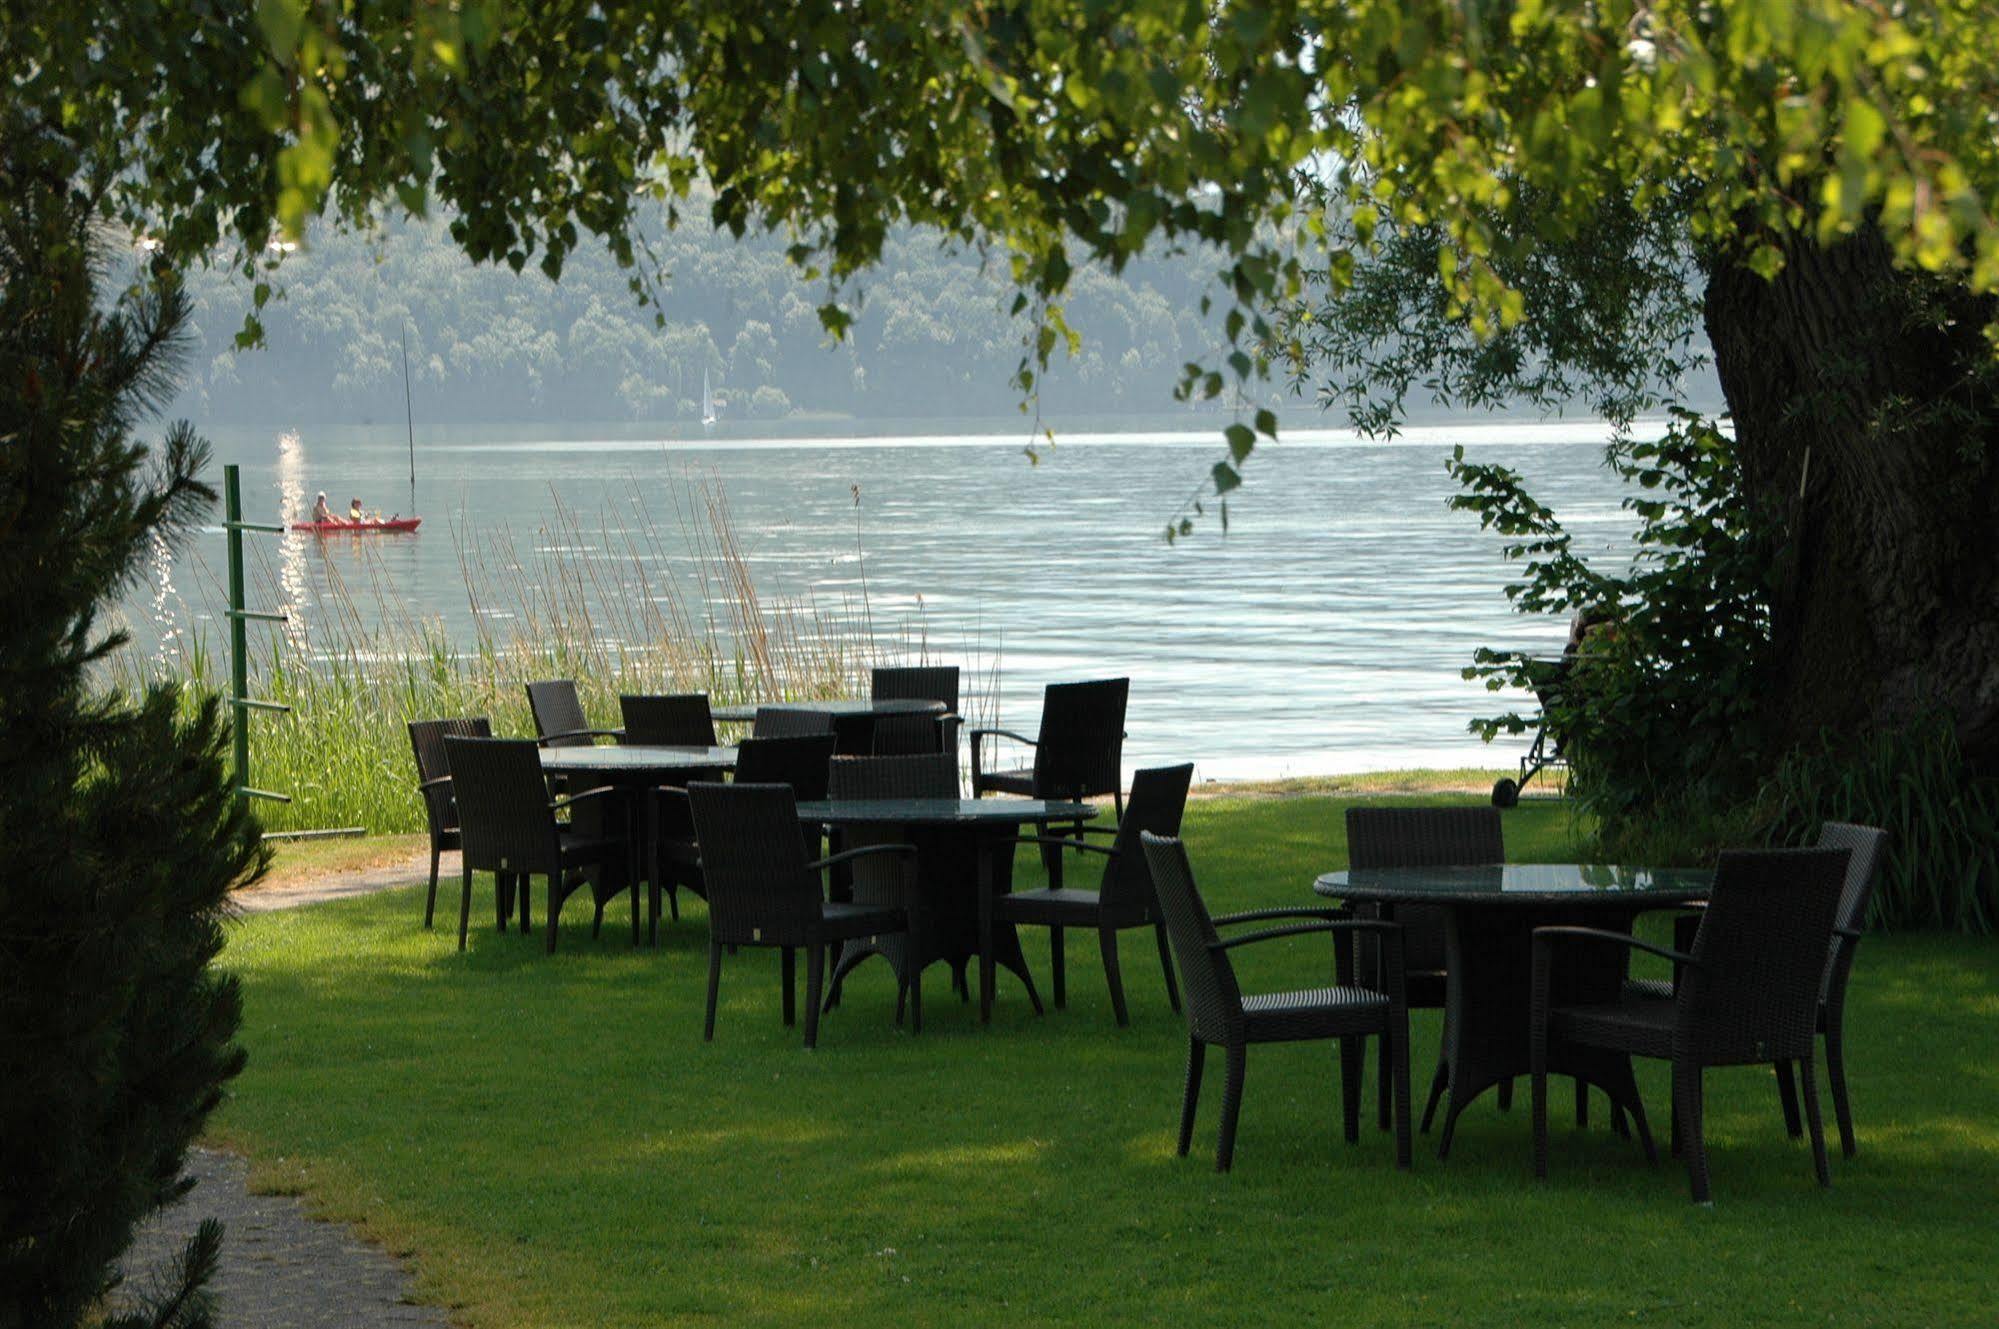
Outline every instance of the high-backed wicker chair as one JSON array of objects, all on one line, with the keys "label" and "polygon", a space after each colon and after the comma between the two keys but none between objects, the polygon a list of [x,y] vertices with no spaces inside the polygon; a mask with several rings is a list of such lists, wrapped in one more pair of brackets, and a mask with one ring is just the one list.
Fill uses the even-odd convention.
[{"label": "high-backed wicker chair", "polygon": [[876,716],[872,733],[873,752],[878,756],[946,752],[956,755],[957,744],[960,674],[958,666],[902,666],[875,668],[872,672],[872,696],[874,700],[919,700],[943,702],[947,712],[940,716]]},{"label": "high-backed wicker chair", "polygon": [[[1582,1048],[1667,1060],[1673,1064],[1674,1150],[1685,1154],[1694,1202],[1707,1203],[1710,1189],[1703,1125],[1703,1072],[1709,1067],[1775,1063],[1795,1065],[1802,1072],[1804,1103],[1818,1181],[1830,1185],[1813,1059],[1819,995],[1850,853],[1849,849],[1728,851],[1720,856],[1708,905],[1701,913],[1690,952],[1671,949],[1620,932],[1586,927],[1540,927],[1533,932],[1530,1024],[1535,1172],[1545,1178],[1547,1170],[1546,1076],[1551,1049]],[[1672,997],[1624,994],[1616,1001],[1590,1005],[1551,1006],[1551,975],[1561,952],[1584,944],[1643,950],[1674,962],[1676,979]],[[1641,1108],[1633,1115],[1649,1159],[1656,1156]]]},{"label": "high-backed wicker chair", "polygon": [[623,742],[636,745],[665,746],[716,746],[717,739],[708,696],[704,693],[653,695],[620,695]]},{"label": "high-backed wicker chair", "polygon": [[[1395,1085],[1397,1164],[1404,1169],[1411,1165],[1407,1013],[1401,979],[1401,925],[1377,919],[1355,919],[1338,910],[1308,907],[1255,910],[1211,919],[1198,890],[1181,840],[1141,833],[1140,838],[1180,970],[1190,1037],[1178,1146],[1181,1157],[1189,1151],[1208,1044],[1220,1045],[1225,1055],[1225,1079],[1216,1157],[1217,1171],[1227,1171],[1232,1163],[1248,1046],[1255,1043],[1339,1039],[1344,1134],[1349,1144],[1358,1140],[1365,1037],[1378,1035],[1387,1046]],[[1244,996],[1227,953],[1236,946],[1321,931],[1333,935],[1335,983],[1330,987]],[[1355,984],[1351,938],[1356,932],[1378,937],[1382,954],[1379,989]],[[1222,940],[1215,927],[1284,919],[1275,926]]]},{"label": "high-backed wicker chair", "polygon": [[1169,1001],[1175,1011],[1180,1009],[1163,917],[1158,908],[1150,872],[1138,838],[1141,832],[1165,838],[1178,836],[1193,769],[1191,763],[1180,766],[1139,770],[1134,775],[1127,811],[1115,829],[1103,828],[1115,838],[1109,846],[1066,837],[1022,836],[1020,840],[1105,856],[1098,891],[1052,888],[998,895],[993,902],[994,917],[1018,924],[1045,926],[1050,929],[1054,1005],[1066,1005],[1064,930],[1071,927],[1096,929],[1116,1022],[1121,1028],[1130,1022],[1121,977],[1117,939],[1119,930],[1150,926],[1154,932]]},{"label": "high-backed wicker chair", "polygon": [[752,724],[752,736],[758,738],[775,738],[831,735],[834,731],[833,717],[827,712],[775,706],[759,706],[755,712]]},{"label": "high-backed wicker chair", "polygon": [[[547,950],[556,950],[560,906],[577,885],[572,868],[621,864],[628,851],[625,840],[558,822],[556,812],[615,795],[614,789],[602,788],[550,800],[536,741],[448,736],[443,739],[458,811],[462,852],[462,888],[459,949],[465,949],[474,870],[495,874],[498,921],[505,929],[517,885],[522,932],[530,927],[529,890],[532,875],[548,877]],[[635,888],[631,916],[635,943],[638,938],[639,914]]]},{"label": "high-backed wicker chair", "polygon": [[[961,795],[955,753],[932,753],[877,756],[834,756],[828,768],[827,797],[834,800],[893,799],[956,799]],[[829,873],[829,896],[863,902],[888,903],[902,899],[907,865],[878,860],[853,864],[849,876]],[[845,976],[868,955],[879,954],[889,961],[906,987],[911,956],[905,937],[889,935],[848,942],[842,949],[826,999],[828,1009],[838,1004]],[[842,850],[883,843],[903,843],[905,837],[893,827],[842,827],[836,843]],[[954,846],[932,838],[918,837],[919,857],[913,870],[920,874],[951,871],[957,865],[937,860]],[[969,998],[963,964],[953,968],[953,990]],[[963,874],[970,877],[976,866],[963,864]],[[914,963],[925,964],[928,957],[919,957]]]},{"label": "high-backed wicker chair", "polygon": [[[1822,825],[1815,847],[1833,849],[1844,848],[1850,852],[1819,997],[1816,1027],[1825,1040],[1828,1075],[1844,1157],[1854,1157],[1857,1151],[1844,1059],[1844,1004],[1855,953],[1865,929],[1887,834],[1883,829],[1830,820]],[[1775,1067],[1787,1130],[1794,1139],[1802,1134],[1795,1083],[1790,1065],[1781,1062]],[[1662,980],[1632,980],[1625,985],[1630,995],[1669,998],[1673,995],[1672,983]],[[1699,921],[1698,911],[1676,920],[1675,947],[1683,951],[1690,950]]]},{"label": "high-backed wicker chair", "polygon": [[[1121,761],[1129,679],[1116,679],[1047,685],[1037,737],[1031,740],[1016,732],[996,729],[969,730],[973,798],[992,791],[1033,798],[1081,801],[1109,794],[1117,817],[1122,820]],[[987,769],[983,741],[998,736],[1033,748],[1033,765],[1024,769]],[[1059,848],[1044,843],[1041,855],[1052,886],[1061,887],[1063,862]]]},{"label": "high-backed wicker chair", "polygon": [[600,737],[621,737],[621,731],[590,728],[575,682],[571,680],[549,680],[526,683],[525,687],[541,744],[545,746],[570,746],[589,745]]},{"label": "high-backed wicker chair", "polygon": [[[893,855],[913,866],[915,850],[907,845],[879,844],[809,861],[791,788],[782,785],[693,783],[688,790],[709,896],[709,964],[704,1039],[712,1041],[723,947],[757,946],[779,948],[782,958],[784,1022],[794,1024],[795,956],[801,948],[807,955],[806,1048],[816,1047],[827,948],[845,940],[905,931],[911,927],[912,881],[899,904],[833,902],[825,899],[818,874],[832,864]],[[921,1006],[920,972],[906,978],[913,1027],[920,1030]]]},{"label": "high-backed wicker chair", "polygon": [[417,769],[419,793],[424,802],[430,846],[430,867],[423,926],[432,928],[438,887],[441,852],[459,848],[458,814],[453,796],[444,742],[445,737],[490,737],[490,722],[485,716],[412,721],[407,725]]},{"label": "high-backed wicker chair", "polygon": [[[1493,807],[1383,807],[1352,807],[1344,814],[1350,869],[1503,865],[1505,855],[1501,814]],[[1408,1006],[1413,1009],[1443,1009],[1447,1000],[1445,911],[1438,907],[1406,904],[1394,907],[1393,920],[1402,925]],[[1427,1133],[1448,1081],[1448,1070],[1440,1055],[1421,1120],[1421,1129]],[[1376,948],[1363,942],[1359,957],[1362,982],[1375,982]],[[1378,1095],[1380,1120],[1386,1125],[1389,1103],[1385,1069]],[[1511,1081],[1499,1086],[1501,1106],[1511,1106]],[[1378,906],[1367,906],[1358,911],[1361,916],[1379,916]]]},{"label": "high-backed wicker chair", "polygon": [[[706,899],[702,866],[684,788],[663,786],[653,791],[653,833],[648,851],[649,934],[656,941],[663,891],[671,919],[679,919],[677,893],[682,887]],[[736,781],[745,784],[781,784],[791,787],[798,802],[823,800],[827,795],[827,769],[834,750],[834,735],[821,732],[790,737],[745,739],[737,747]],[[704,778],[704,773],[694,772],[688,781]]]}]

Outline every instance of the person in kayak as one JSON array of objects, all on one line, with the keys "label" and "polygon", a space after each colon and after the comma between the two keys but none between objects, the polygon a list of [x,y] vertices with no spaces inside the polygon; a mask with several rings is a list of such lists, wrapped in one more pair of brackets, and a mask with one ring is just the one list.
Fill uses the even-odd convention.
[{"label": "person in kayak", "polygon": [[361,524],[365,520],[363,507],[360,499],[356,497],[350,501],[349,520],[351,524]]},{"label": "person in kayak", "polygon": [[310,521],[314,524],[332,524],[338,520],[330,509],[325,492],[321,491],[317,496],[316,502],[311,514]]}]

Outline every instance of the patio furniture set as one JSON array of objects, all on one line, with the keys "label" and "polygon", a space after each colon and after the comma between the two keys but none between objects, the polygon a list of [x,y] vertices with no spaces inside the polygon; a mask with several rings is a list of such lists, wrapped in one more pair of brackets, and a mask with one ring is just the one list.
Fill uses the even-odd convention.
[{"label": "patio furniture set", "polygon": [[[1395,1133],[1398,1164],[1412,1161],[1408,1009],[1441,1009],[1444,1039],[1420,1119],[1425,1134],[1443,1109],[1437,1156],[1446,1158],[1465,1107],[1490,1088],[1507,1109],[1517,1079],[1529,1081],[1535,1173],[1547,1175],[1549,1074],[1572,1079],[1577,1125],[1587,1125],[1591,1089],[1608,1097],[1612,1129],[1657,1155],[1631,1059],[1649,1056],[1672,1064],[1672,1151],[1684,1157],[1695,1201],[1709,1198],[1702,1090],[1708,1068],[1773,1065],[1789,1134],[1809,1133],[1819,1182],[1830,1184],[1814,1064],[1822,1036],[1843,1153],[1856,1152],[1844,1060],[1844,997],[1885,834],[1829,822],[1815,848],[1729,851],[1712,870],[1507,863],[1498,808],[1362,807],[1347,810],[1348,868],[1312,883],[1320,903],[1210,916],[1179,837],[1192,765],[1136,771],[1126,800],[1121,769],[1127,679],[1049,685],[1038,735],[970,729],[970,799],[960,789],[957,669],[876,669],[870,698],[713,709],[704,695],[621,698],[622,728],[592,729],[571,682],[528,684],[538,739],[495,739],[483,718],[424,721],[409,726],[433,847],[424,925],[433,923],[440,852],[462,850],[459,947],[466,945],[474,872],[494,874],[497,926],[531,928],[529,881],[544,878],[548,951],[555,951],[564,900],[589,889],[598,931],[608,903],[628,893],[633,944],[656,937],[662,904],[675,919],[682,889],[707,899],[710,938],[704,1037],[712,1040],[723,958],[745,946],[780,950],[784,1023],[795,1023],[796,954],[806,955],[806,1047],[855,966],[880,955],[898,977],[897,1020],[921,1031],[923,971],[942,962],[962,999],[977,960],[981,1022],[990,1020],[999,968],[1017,977],[1037,1015],[1044,1008],[1017,936],[1020,925],[1049,929],[1053,1003],[1066,1002],[1065,930],[1095,930],[1117,1024],[1128,1024],[1118,935],[1151,928],[1173,1008],[1184,1009],[1189,1038],[1178,1152],[1188,1153],[1210,1045],[1221,1050],[1224,1076],[1215,1167],[1231,1168],[1250,1044],[1338,1040],[1344,1136],[1359,1139],[1366,1039],[1377,1040],[1377,1125]],[[1333,984],[1300,991],[1244,993],[1231,961],[1244,945],[1321,933],[1332,942]],[[1011,890],[1013,854],[1030,845],[1043,856],[1048,887]],[[1098,890],[1066,887],[1062,868],[1071,853],[1103,860]],[[1677,914],[1672,947],[1633,935],[1637,918],[1658,909]],[[1632,979],[1634,951],[1671,962],[1672,980]],[[1026,746],[1031,763],[994,768],[999,744]],[[717,741],[717,722],[749,728],[734,746]],[[1094,825],[1103,796],[1112,799],[1115,825]]]}]

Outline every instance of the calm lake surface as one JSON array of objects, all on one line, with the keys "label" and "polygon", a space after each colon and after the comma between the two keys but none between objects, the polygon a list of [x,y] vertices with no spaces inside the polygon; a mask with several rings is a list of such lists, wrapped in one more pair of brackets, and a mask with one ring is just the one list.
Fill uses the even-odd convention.
[{"label": "calm lake surface", "polygon": [[[418,535],[365,538],[255,537],[262,586],[288,604],[310,641],[332,610],[421,616],[463,647],[476,638],[462,562],[471,554],[489,567],[508,549],[530,579],[553,558],[588,571],[589,595],[629,596],[674,577],[685,601],[703,599],[690,533],[708,526],[684,515],[703,484],[723,491],[763,600],[798,600],[826,621],[867,626],[890,661],[918,654],[966,665],[969,690],[999,690],[967,709],[1032,734],[1045,682],[1117,675],[1132,678],[1127,764],[1192,759],[1209,779],[1510,763],[1525,743],[1480,744],[1465,722],[1512,705],[1459,675],[1479,644],[1560,647],[1566,625],[1515,616],[1502,591],[1512,571],[1473,517],[1445,509],[1454,488],[1443,467],[1453,445],[1520,470],[1590,552],[1622,558],[1631,526],[1613,476],[1601,467],[1604,426],[1558,422],[1413,428],[1392,442],[1361,441],[1342,431],[1292,431],[1251,460],[1225,536],[1212,510],[1194,536],[1169,547],[1161,535],[1221,452],[1216,425],[1176,433],[1062,435],[1034,466],[1021,455],[1025,434],[891,438],[499,440],[494,430],[419,434]],[[216,431],[217,460],[241,463],[247,517],[268,520],[324,488],[337,511],[355,494],[383,513],[410,508],[406,443],[398,426],[278,434]],[[137,616],[211,634],[222,535],[211,529],[171,573],[174,591]]]}]

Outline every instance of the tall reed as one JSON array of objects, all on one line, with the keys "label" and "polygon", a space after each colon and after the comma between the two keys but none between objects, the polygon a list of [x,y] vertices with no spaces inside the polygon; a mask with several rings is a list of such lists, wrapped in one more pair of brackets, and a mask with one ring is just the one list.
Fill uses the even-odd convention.
[{"label": "tall reed", "polygon": [[[251,544],[252,605],[295,604],[305,611],[291,624],[254,626],[250,694],[291,707],[289,716],[253,716],[252,781],[294,800],[261,808],[270,830],[360,826],[377,833],[422,829],[405,726],[410,719],[483,714],[500,734],[532,734],[523,683],[539,678],[575,678],[593,721],[614,724],[620,692],[704,691],[718,704],[842,695],[863,688],[871,664],[922,657],[929,644],[920,619],[876,634],[867,604],[769,595],[760,589],[722,486],[709,480],[674,488],[664,526],[635,495],[607,499],[602,521],[588,531],[576,512],[552,496],[548,521],[526,541],[507,530],[447,530],[471,623],[470,641],[456,642],[401,594],[371,544],[358,546],[350,577],[329,559],[321,588],[308,597],[295,560],[303,545]],[[181,679],[192,697],[223,687],[226,678],[220,610],[226,599],[214,570],[198,556],[186,564],[182,590],[162,580],[147,608],[162,620],[151,656],[130,648],[113,663],[114,682],[130,687],[149,675]]]}]

